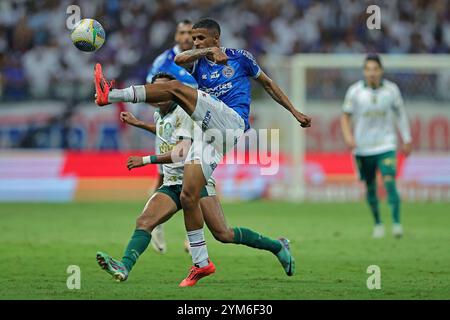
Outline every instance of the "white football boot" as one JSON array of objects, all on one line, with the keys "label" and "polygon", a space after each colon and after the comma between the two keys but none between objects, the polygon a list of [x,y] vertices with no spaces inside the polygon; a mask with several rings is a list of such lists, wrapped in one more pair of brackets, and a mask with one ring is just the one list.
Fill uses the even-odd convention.
[{"label": "white football boot", "polygon": [[380,238],[384,237],[385,233],[384,225],[380,224],[376,224],[374,227],[373,232],[373,238]]},{"label": "white football boot", "polygon": [[403,229],[401,224],[397,223],[395,224],[393,224],[392,231],[394,237],[397,238],[401,238],[403,235]]},{"label": "white football boot", "polygon": [[164,234],[163,225],[162,223],[154,228],[151,234],[152,236],[151,240],[151,244],[154,250],[159,253],[163,254],[167,252],[167,247]]}]

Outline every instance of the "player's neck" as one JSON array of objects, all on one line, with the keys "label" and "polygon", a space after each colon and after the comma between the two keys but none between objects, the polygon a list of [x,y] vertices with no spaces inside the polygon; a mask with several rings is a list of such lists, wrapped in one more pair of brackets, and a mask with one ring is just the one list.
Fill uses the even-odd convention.
[{"label": "player's neck", "polygon": [[177,106],[177,104],[173,103],[172,105],[163,109],[159,108],[159,112],[161,116],[161,117],[165,117],[168,114],[172,112],[173,112],[173,111]]},{"label": "player's neck", "polygon": [[383,84],[383,80],[378,81],[380,82],[373,82],[371,83],[367,81],[365,81],[365,86],[369,87],[370,88],[375,90],[376,89],[380,88]]}]

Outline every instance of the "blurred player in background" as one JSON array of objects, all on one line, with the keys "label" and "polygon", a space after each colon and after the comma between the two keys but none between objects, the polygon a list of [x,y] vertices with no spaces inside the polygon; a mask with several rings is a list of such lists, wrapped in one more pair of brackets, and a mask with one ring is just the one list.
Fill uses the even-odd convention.
[{"label": "blurred player in background", "polygon": [[172,48],[165,51],[154,60],[147,77],[147,83],[151,83],[153,76],[160,72],[163,72],[171,75],[184,84],[197,89],[197,83],[190,73],[186,71],[186,69],[176,64],[174,61],[175,56],[180,53],[189,50],[193,48],[192,29],[192,23],[188,18],[178,23],[175,34],[175,41],[176,45]]},{"label": "blurred player in background", "polygon": [[400,199],[396,184],[396,166],[397,135],[395,121],[400,132],[403,142],[403,152],[407,157],[412,151],[412,141],[408,119],[404,109],[403,100],[398,86],[394,83],[383,78],[383,67],[380,57],[375,54],[369,54],[364,61],[364,76],[365,80],[361,80],[349,87],[345,97],[341,119],[341,125],[346,145],[352,150],[358,167],[360,179],[365,182],[367,191],[366,197],[375,221],[373,237],[380,238],[384,236],[385,231],[380,217],[377,190],[376,173],[378,169],[381,173],[391,211],[393,223],[393,235],[398,238],[404,234],[400,220]]},{"label": "blurred player in background", "polygon": [[[182,188],[184,167],[183,161],[191,144],[195,124],[185,111],[175,103],[170,101],[155,104],[159,109],[155,114],[156,127],[139,120],[130,112],[122,112],[121,120],[129,124],[151,132],[156,133],[159,147],[157,156],[142,157],[138,156],[132,156],[128,159],[127,166],[129,170],[152,163],[157,164],[163,164],[164,182],[156,191],[154,195],[149,199],[141,215],[137,218],[136,229],[121,261],[116,260],[104,252],[97,252],[97,261],[104,270],[113,275],[116,280],[125,281],[129,273],[139,257],[146,249],[153,234],[152,230],[163,222],[168,220],[175,213],[181,209],[180,197]],[[214,238],[223,243],[242,244],[253,248],[266,250],[273,253],[278,259],[287,275],[292,276],[295,271],[295,263],[289,251],[283,245],[284,238],[273,240],[247,228],[241,227],[231,228],[227,226],[222,207],[216,194],[214,178],[210,177],[206,186],[202,191],[200,205],[204,219]],[[152,78],[151,83],[160,83],[175,79],[170,74],[158,73]],[[185,155],[179,158],[177,163],[173,163],[173,149],[179,156],[180,152]],[[189,285],[194,285],[196,281],[192,281]]]},{"label": "blurred player in background", "polygon": [[[197,88],[197,83],[193,77],[187,72],[185,68],[181,67],[174,63],[174,59],[177,54],[184,51],[192,49],[193,43],[191,32],[192,32],[192,22],[188,19],[178,22],[175,34],[175,46],[165,51],[156,58],[153,63],[147,76],[147,83],[151,83],[154,76],[158,73],[163,72],[171,75],[178,80],[185,84],[194,88]],[[165,240],[163,224],[161,224],[154,228],[152,232],[152,238],[151,243],[153,248],[160,253],[166,253],[167,249],[167,245]],[[163,183],[163,176],[162,165],[157,165],[158,169],[158,182],[156,188],[157,190]],[[158,142],[155,146],[157,155],[159,152],[159,147]],[[187,251],[189,247],[188,241],[185,245]]]}]

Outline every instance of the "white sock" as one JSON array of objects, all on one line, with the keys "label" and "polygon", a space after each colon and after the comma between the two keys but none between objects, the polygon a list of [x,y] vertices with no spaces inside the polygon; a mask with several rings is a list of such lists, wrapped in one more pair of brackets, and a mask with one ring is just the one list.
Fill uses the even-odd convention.
[{"label": "white sock", "polygon": [[191,253],[193,264],[201,268],[206,266],[209,264],[208,259],[208,254],[204,234],[203,228],[191,231],[187,231],[187,235],[190,243]]},{"label": "white sock", "polygon": [[110,103],[121,102],[130,102],[134,103],[145,102],[146,98],[146,94],[145,87],[144,85],[140,85],[138,86],[131,86],[127,88],[123,89],[114,89],[110,91],[108,97],[108,102]]}]

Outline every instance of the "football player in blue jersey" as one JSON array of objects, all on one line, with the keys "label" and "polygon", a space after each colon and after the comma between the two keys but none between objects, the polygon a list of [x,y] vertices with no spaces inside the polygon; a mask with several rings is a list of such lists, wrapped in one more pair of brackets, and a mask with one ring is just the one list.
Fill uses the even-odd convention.
[{"label": "football player in blue jersey", "polygon": [[[180,283],[180,287],[193,286],[200,279],[213,273],[215,268],[208,255],[203,229],[204,221],[199,205],[200,193],[225,152],[234,147],[237,141],[249,127],[248,117],[251,99],[250,77],[256,79],[276,102],[289,111],[302,127],[311,127],[311,118],[297,110],[277,84],[264,73],[248,51],[220,47],[220,25],[212,19],[203,19],[193,25],[192,34],[195,48],[178,54],[173,61],[179,65],[186,67],[197,81],[199,89],[187,86],[176,80],[163,83],[134,86],[123,89],[112,89],[111,83],[104,78],[100,64],[96,64],[94,71],[94,80],[96,91],[96,105],[101,106],[120,101],[137,103],[142,102],[154,103],[173,100],[188,113],[204,134],[201,138],[195,137],[185,161],[182,192],[180,198],[184,214],[185,225],[190,243],[193,265],[187,277]],[[287,240],[283,245],[288,248]]]},{"label": "football player in blue jersey", "polygon": [[192,22],[188,19],[178,22],[175,34],[175,46],[165,51],[154,60],[147,76],[147,83],[151,83],[152,78],[158,73],[165,73],[170,74],[180,81],[184,84],[197,89],[197,82],[189,72],[184,68],[176,64],[174,61],[175,56],[180,53],[189,50],[193,48],[193,42],[191,33],[192,31]]},{"label": "football player in blue jersey", "polygon": [[[147,83],[152,83],[152,79],[156,74],[163,73],[169,74],[186,85],[197,88],[197,83],[193,77],[185,68],[178,65],[173,61],[176,55],[182,52],[193,48],[192,31],[192,22],[188,19],[184,19],[177,24],[175,35],[175,46],[165,51],[154,60],[152,64],[146,79]],[[162,253],[166,253],[167,249],[164,232],[163,223],[154,228],[152,232],[151,245],[156,252]],[[162,186],[163,180],[162,165],[157,165],[159,178],[157,184],[156,189]],[[189,251],[189,244],[185,242],[185,249]],[[160,150],[156,150],[157,155]]]}]

